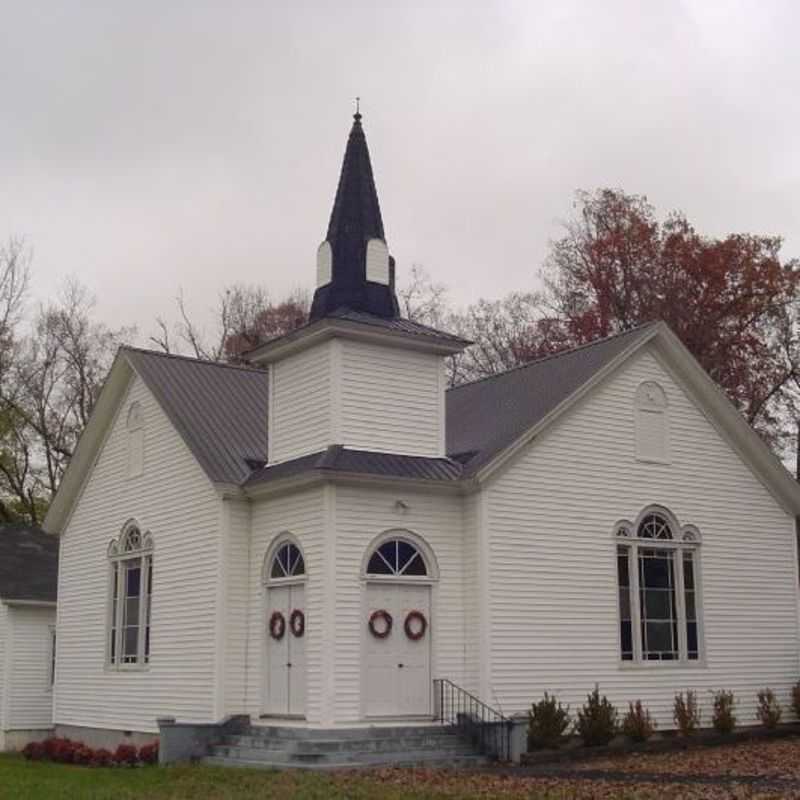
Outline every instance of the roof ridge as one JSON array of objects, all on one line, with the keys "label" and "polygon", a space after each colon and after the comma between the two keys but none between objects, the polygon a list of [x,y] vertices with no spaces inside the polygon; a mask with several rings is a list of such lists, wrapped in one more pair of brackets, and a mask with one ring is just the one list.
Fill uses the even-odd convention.
[{"label": "roof ridge", "polygon": [[260,368],[252,366],[227,363],[180,354],[175,353],[171,353],[128,345],[121,345],[119,349],[149,355],[191,362],[198,364],[231,369],[266,375],[266,371]]},{"label": "roof ridge", "polygon": [[456,390],[501,377],[515,371],[521,370],[561,357],[608,342],[615,339],[641,331],[649,327],[660,324],[661,320],[653,320],[623,331],[569,348],[536,358],[522,364],[516,365],[499,372],[448,388],[446,392],[451,392]]}]

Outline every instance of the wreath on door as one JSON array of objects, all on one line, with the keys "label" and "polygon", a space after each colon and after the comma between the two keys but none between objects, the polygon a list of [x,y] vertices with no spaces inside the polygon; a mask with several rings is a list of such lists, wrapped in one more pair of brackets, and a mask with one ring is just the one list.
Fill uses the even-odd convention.
[{"label": "wreath on door", "polygon": [[304,612],[299,609],[294,609],[290,615],[289,624],[290,629],[293,635],[298,638],[302,637],[304,635],[305,623],[305,619]]},{"label": "wreath on door", "polygon": [[417,641],[423,638],[426,632],[428,623],[426,618],[423,613],[417,610],[412,610],[406,616],[404,624],[404,629],[407,637],[413,641]]},{"label": "wreath on door", "polygon": [[373,612],[370,616],[368,623],[368,627],[370,632],[375,638],[384,639],[389,636],[393,625],[393,620],[391,614],[384,609],[380,609]]},{"label": "wreath on door", "polygon": [[284,637],[286,628],[286,621],[284,615],[279,611],[274,611],[270,617],[268,626],[270,637],[279,642]]}]

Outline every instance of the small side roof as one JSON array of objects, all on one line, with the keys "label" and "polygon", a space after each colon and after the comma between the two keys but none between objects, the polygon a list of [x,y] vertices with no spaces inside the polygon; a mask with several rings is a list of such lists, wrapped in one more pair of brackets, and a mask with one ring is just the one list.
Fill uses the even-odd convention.
[{"label": "small side roof", "polygon": [[399,478],[411,480],[440,481],[452,482],[462,475],[462,466],[450,458],[442,458],[402,455],[346,448],[340,445],[333,445],[324,450],[256,470],[244,484],[246,490],[279,480],[311,472],[349,474],[357,474],[365,476]]},{"label": "small side roof", "polygon": [[59,539],[55,536],[46,533],[37,527],[22,524],[0,525],[0,599],[7,602],[15,601],[55,603],[57,597]]}]

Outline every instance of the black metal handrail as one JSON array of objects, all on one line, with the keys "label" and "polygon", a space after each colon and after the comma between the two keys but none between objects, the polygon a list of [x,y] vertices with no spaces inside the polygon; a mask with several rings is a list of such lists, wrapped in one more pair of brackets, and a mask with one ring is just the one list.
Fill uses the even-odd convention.
[{"label": "black metal handrail", "polygon": [[509,761],[511,756],[511,740],[513,725],[512,720],[446,678],[439,678],[433,680],[436,713],[435,718],[444,725],[455,727],[459,735],[471,742],[481,753],[498,760]]}]

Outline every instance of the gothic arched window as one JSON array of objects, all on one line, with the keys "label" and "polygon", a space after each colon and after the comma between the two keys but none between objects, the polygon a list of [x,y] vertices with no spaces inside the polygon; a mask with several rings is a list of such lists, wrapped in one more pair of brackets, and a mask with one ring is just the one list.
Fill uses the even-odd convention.
[{"label": "gothic arched window", "polygon": [[698,566],[700,535],[691,525],[680,528],[672,515],[664,509],[650,508],[642,512],[636,524],[621,522],[615,528],[620,619],[620,637],[621,657],[623,661],[698,661],[701,651],[698,606]]},{"label": "gothic arched window", "polygon": [[153,580],[153,542],[150,533],[142,533],[138,523],[131,519],[124,527],[119,537],[110,543],[108,549],[111,577],[107,647],[107,662],[114,666],[149,664],[150,657],[151,607]]}]

